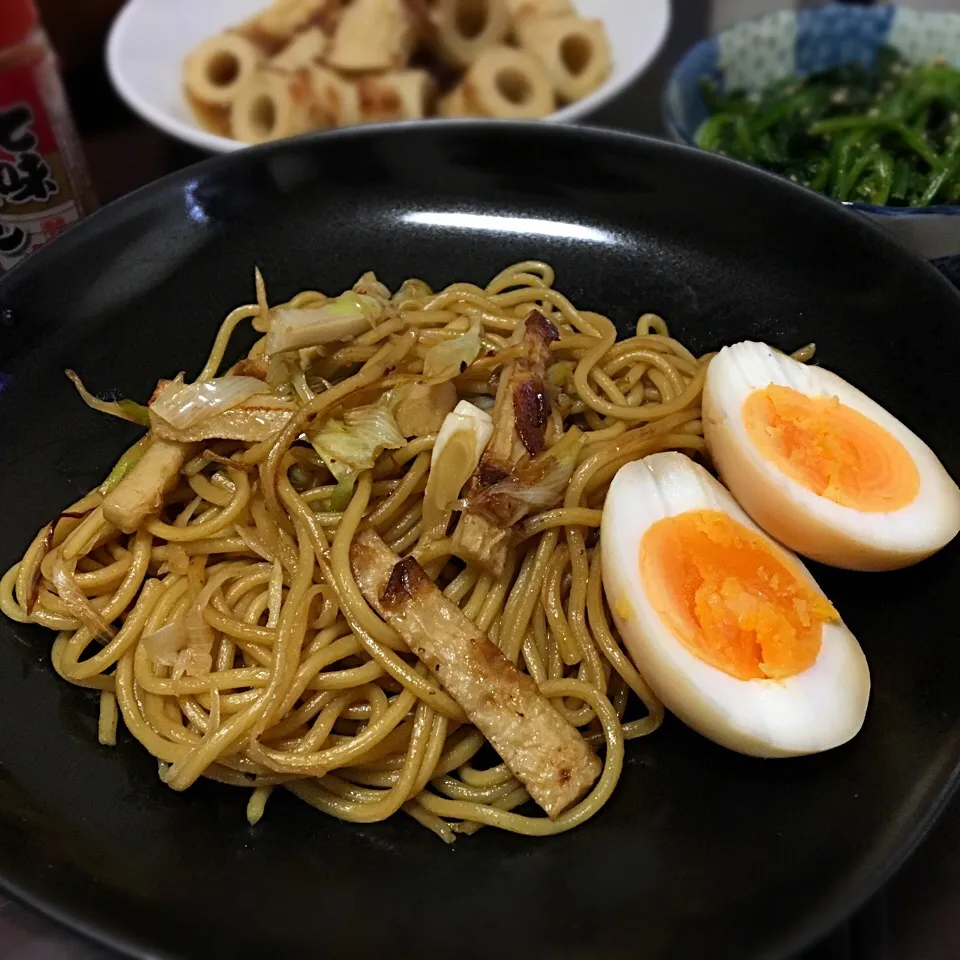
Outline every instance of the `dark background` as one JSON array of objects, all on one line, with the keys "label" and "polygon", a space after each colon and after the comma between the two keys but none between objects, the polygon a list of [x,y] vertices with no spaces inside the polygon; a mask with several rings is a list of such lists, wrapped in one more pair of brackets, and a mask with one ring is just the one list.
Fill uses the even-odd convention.
[{"label": "dark background", "polygon": [[[202,158],[200,154],[175,142],[137,120],[114,96],[101,66],[104,32],[121,0],[39,0],[47,26],[64,63],[65,76],[98,197],[105,204],[158,177]],[[960,956],[960,797],[949,806],[924,843],[889,884],[851,920],[801,960],[957,960]],[[660,135],[659,92],[672,66],[689,45],[709,33],[710,0],[675,0],[674,21],[668,41],[653,67],[630,90],[590,119],[591,123]],[[0,896],[0,958],[15,960],[107,960],[114,955]]]}]

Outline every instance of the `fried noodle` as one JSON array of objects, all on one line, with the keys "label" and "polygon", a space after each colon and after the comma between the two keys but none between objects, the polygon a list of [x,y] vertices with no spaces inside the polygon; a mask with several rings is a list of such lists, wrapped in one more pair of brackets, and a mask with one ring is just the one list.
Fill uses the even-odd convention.
[{"label": "fried noodle", "polygon": [[[633,336],[619,341],[612,320],[576,307],[556,289],[550,265],[531,261],[512,265],[484,287],[458,282],[436,293],[419,281],[409,281],[393,295],[368,273],[354,289],[381,299],[383,311],[371,328],[342,342],[299,352],[288,377],[272,388],[296,407],[281,431],[259,442],[214,439],[195,444],[158,510],[126,534],[104,517],[105,487],[84,497],[43,530],[0,583],[0,610],[14,620],[55,631],[51,660],[61,678],[101,693],[100,741],[113,743],[118,720],[158,760],[163,781],[182,791],[203,776],[249,790],[249,821],[259,820],[272,790],[280,786],[327,814],[352,822],[376,822],[402,811],[447,841],[486,825],[536,837],[561,832],[592,817],[610,796],[621,773],[625,740],[650,734],[661,724],[663,709],[622,649],[602,592],[598,530],[607,486],[621,464],[668,448],[699,456],[704,450],[699,405],[706,364],[669,335],[665,321],[651,313],[640,317]],[[495,410],[503,372],[519,357],[519,335],[533,310],[555,327],[547,368],[552,413],[544,439],[548,451],[576,426],[583,434],[572,474],[558,497],[510,526],[499,573],[457,557],[455,537],[424,525],[424,498],[436,434],[408,437],[343,487],[305,437],[332,418],[422,378],[427,350],[479,326],[481,350],[453,379],[458,397]],[[519,812],[530,796],[504,763],[483,759],[484,738],[388,623],[367,603],[350,567],[351,547],[360,530],[374,528],[398,556],[414,555],[446,596],[524,673],[603,757],[603,770],[590,792],[558,817]],[[280,311],[311,309],[330,301],[312,290],[270,309],[260,282],[257,304],[237,308],[224,320],[198,380],[211,382],[221,369],[235,329],[248,320],[263,334]],[[235,370],[269,368],[263,336]]]}]

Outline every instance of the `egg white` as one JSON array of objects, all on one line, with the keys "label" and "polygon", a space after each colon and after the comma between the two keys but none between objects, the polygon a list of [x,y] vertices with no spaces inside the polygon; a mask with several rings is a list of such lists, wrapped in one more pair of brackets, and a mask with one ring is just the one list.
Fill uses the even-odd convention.
[{"label": "egg white", "polygon": [[689,726],[720,745],[745,754],[762,757],[795,756],[828,750],[849,741],[862,727],[870,691],[869,669],[858,643],[842,621],[823,624],[820,654],[808,669],[789,678],[740,680],[697,658],[662,620],[647,597],[640,570],[640,544],[645,531],[659,519],[695,510],[719,510],[769,541],[771,549],[823,596],[823,592],[797,558],[773,542],[747,516],[730,495],[707,471],[680,453],[657,453],[623,466],[612,482],[604,506],[601,535],[603,581],[607,600],[625,647],[642,675],[667,708]]},{"label": "egg white", "polygon": [[[960,532],[960,491],[931,449],[901,422],[860,391],[835,374],[816,366],[802,364],[762,343],[744,342],[723,349],[710,362],[704,387],[703,404],[704,435],[714,463],[723,482],[757,523],[792,550],[827,564],[858,570],[888,570],[910,565],[939,550]],[[874,422],[902,444],[918,469],[920,485],[916,498],[907,506],[888,512],[864,512],[818,495],[787,475],[762,455],[750,438],[742,418],[743,405],[750,394],[773,384],[791,388],[810,397],[833,397]]]}]

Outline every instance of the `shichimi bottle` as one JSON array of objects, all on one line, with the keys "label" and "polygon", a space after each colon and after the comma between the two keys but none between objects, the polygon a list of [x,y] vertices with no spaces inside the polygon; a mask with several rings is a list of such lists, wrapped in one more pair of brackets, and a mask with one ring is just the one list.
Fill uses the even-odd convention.
[{"label": "shichimi bottle", "polygon": [[96,207],[79,140],[73,123],[59,73],[56,55],[41,25],[33,0],[0,0],[0,185],[0,275]]}]

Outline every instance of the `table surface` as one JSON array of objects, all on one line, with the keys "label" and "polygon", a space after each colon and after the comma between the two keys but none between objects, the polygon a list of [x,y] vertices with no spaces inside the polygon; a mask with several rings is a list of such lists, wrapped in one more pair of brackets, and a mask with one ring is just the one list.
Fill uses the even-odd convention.
[{"label": "table surface", "polygon": [[[925,841],[891,881],[854,918],[799,960],[957,960],[960,956],[960,794],[946,810]],[[100,67],[94,66],[66,78],[96,189],[102,202],[109,202],[156,178],[202,158],[199,154],[178,144],[139,121],[116,100]],[[678,0],[673,26],[663,50],[648,72],[629,90],[590,119],[590,123],[660,135],[659,91],[672,65],[689,45],[709,32],[710,4],[707,0]],[[12,960],[108,960],[116,955],[0,895],[0,959]]]}]

